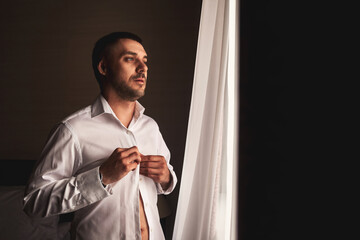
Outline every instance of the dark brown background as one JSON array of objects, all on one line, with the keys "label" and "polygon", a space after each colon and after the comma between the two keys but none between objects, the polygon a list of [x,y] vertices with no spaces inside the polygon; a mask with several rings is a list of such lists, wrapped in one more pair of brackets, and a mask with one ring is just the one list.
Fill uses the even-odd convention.
[{"label": "dark brown background", "polygon": [[[99,91],[91,66],[91,54],[94,42],[105,34],[115,31],[128,31],[136,33],[142,38],[149,57],[149,82],[146,94],[140,101],[146,109],[145,113],[156,120],[172,155],[171,163],[180,179],[190,103],[201,7],[201,0],[173,1],[149,1],[145,0],[135,1],[51,1],[45,0],[33,1],[22,0],[18,1],[0,1],[0,77],[0,116],[0,159],[25,160],[34,160],[38,158],[49,132],[53,125],[75,111],[92,103]],[[171,236],[179,188],[178,186],[174,193],[167,198],[174,213],[167,222],[167,237]]]},{"label": "dark brown background", "polygon": [[359,154],[350,154],[352,149],[357,150],[350,136],[354,134],[355,125],[351,123],[359,101],[355,101],[354,78],[359,79],[358,68],[350,58],[356,46],[352,36],[357,27],[350,9],[355,7],[345,4],[320,1],[252,0],[241,0],[240,19],[241,60],[240,65],[240,162],[239,198],[240,202],[240,229],[242,239],[275,239],[348,239],[352,229],[357,229],[350,216],[354,214],[354,205],[350,206],[351,194],[356,187],[347,187],[353,182],[355,174],[350,173],[350,162],[357,162],[354,157]]}]

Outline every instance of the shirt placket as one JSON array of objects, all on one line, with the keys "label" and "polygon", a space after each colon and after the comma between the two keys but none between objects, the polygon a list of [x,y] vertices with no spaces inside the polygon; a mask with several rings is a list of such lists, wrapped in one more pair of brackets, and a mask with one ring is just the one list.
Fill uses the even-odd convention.
[{"label": "shirt placket", "polygon": [[[134,172],[133,177],[133,181],[136,185],[136,190],[137,194],[134,197],[134,206],[138,206],[134,209],[135,219],[138,220],[134,222],[135,227],[134,228],[136,239],[141,239],[141,231],[140,220],[139,201],[139,183],[140,185],[139,178],[139,171],[140,167],[138,164],[138,166]],[[133,146],[137,146],[137,143],[135,137],[133,133],[130,128],[125,128],[125,133],[127,137]]]},{"label": "shirt placket", "polygon": [[151,214],[149,214],[148,215],[150,206],[148,205],[150,204],[147,190],[145,186],[145,181],[144,176],[139,176],[139,188],[142,196],[144,208],[145,214],[147,219],[149,234],[149,240],[153,239],[153,227]]}]

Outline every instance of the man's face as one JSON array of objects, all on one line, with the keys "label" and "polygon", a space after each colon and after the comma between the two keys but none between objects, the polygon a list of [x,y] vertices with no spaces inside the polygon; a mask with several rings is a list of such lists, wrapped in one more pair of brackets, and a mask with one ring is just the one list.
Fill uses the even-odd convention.
[{"label": "man's face", "polygon": [[110,47],[105,57],[106,75],[106,79],[108,82],[107,86],[113,89],[120,98],[130,101],[134,101],[143,96],[144,97],[147,79],[147,72],[148,68],[146,64],[147,60],[147,55],[142,45],[136,41],[129,39],[120,39],[116,44]]}]

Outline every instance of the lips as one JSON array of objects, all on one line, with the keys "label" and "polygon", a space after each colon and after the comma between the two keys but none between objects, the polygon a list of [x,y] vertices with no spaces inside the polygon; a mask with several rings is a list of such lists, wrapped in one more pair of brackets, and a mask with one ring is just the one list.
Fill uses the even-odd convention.
[{"label": "lips", "polygon": [[132,78],[136,83],[143,84],[146,82],[146,79],[144,74],[138,74],[136,75]]},{"label": "lips", "polygon": [[140,84],[144,84],[145,83],[145,79],[143,78],[138,78],[134,79],[134,81]]}]

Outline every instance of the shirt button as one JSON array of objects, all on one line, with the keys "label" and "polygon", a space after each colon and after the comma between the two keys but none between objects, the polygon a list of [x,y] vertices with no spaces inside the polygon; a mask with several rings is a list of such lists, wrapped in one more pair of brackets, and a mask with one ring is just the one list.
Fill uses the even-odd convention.
[{"label": "shirt button", "polygon": [[140,178],[140,181],[142,181],[142,178]]}]

